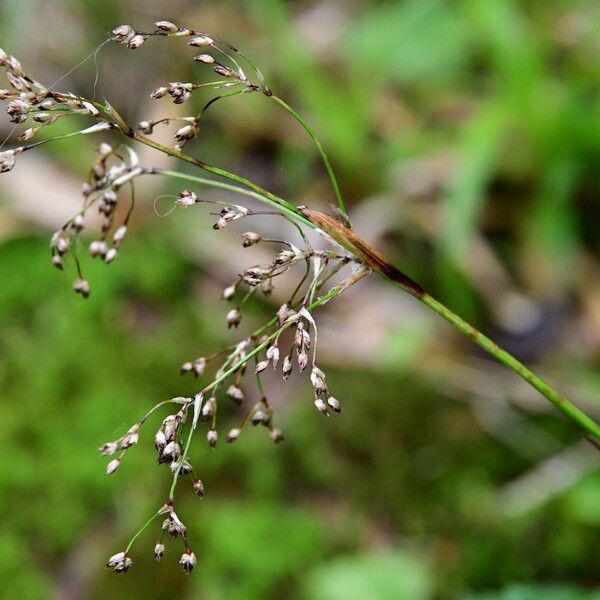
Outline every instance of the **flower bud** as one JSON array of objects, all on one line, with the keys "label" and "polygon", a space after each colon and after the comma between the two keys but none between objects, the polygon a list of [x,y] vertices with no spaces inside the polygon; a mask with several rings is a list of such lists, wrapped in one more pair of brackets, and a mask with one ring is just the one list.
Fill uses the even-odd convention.
[{"label": "flower bud", "polygon": [[203,421],[207,421],[212,418],[215,412],[216,408],[216,398],[211,396],[202,406],[201,413]]},{"label": "flower bud", "polygon": [[297,358],[298,366],[300,370],[301,371],[305,369],[308,363],[308,356],[305,352],[301,351],[300,353],[299,351]]},{"label": "flower bud", "polygon": [[183,207],[187,207],[191,206],[196,203],[198,199],[197,195],[193,192],[188,190],[183,190],[179,195],[176,201],[176,205]]},{"label": "flower bud", "polygon": [[131,566],[133,562],[126,552],[119,552],[109,558],[106,564],[106,568],[111,569],[116,573],[123,573],[127,571]]},{"label": "flower bud", "polygon": [[271,361],[273,365],[273,367],[275,370],[280,357],[280,353],[279,349],[277,345],[271,345],[267,350],[266,355],[267,359]]}]

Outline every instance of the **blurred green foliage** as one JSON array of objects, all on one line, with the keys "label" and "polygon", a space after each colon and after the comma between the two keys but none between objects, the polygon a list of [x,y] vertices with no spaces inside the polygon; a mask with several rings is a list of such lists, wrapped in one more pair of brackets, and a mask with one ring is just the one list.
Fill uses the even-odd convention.
[{"label": "blurred green foliage", "polygon": [[[376,368],[327,367],[331,384],[345,401],[344,417],[326,421],[315,416],[307,388],[299,384],[281,413],[287,441],[276,449],[259,431],[209,454],[199,442],[192,451],[208,490],[202,503],[188,493],[180,508],[200,564],[188,578],[176,566],[177,547],[168,546],[164,563],[156,568],[151,555],[157,529],[146,531],[134,549],[135,567],[122,579],[103,572],[100,564],[121,547],[164,495],[169,478],[155,467],[148,432],[115,475],[107,480],[95,446],[120,434],[158,399],[194,392],[194,384],[177,378],[180,362],[232,339],[217,325],[226,310],[196,288],[215,271],[192,262],[177,239],[196,225],[166,224],[147,210],[146,225],[111,267],[87,266],[94,293],[86,304],[75,298],[65,277],[48,267],[47,232],[25,225],[0,245],[0,370],[2,451],[0,455],[0,598],[156,598],[360,600],[596,600],[599,580],[600,473],[595,469],[531,511],[510,515],[499,502],[499,489],[552,455],[553,443],[577,443],[570,425],[541,413],[529,419],[529,455],[486,433],[468,403],[460,403],[415,368],[431,352],[432,324],[419,320],[391,334]],[[51,3],[70,36],[44,35],[44,2],[20,0],[0,4],[0,44],[37,68],[35,76],[64,71],[90,52],[113,25],[123,22],[142,25],[160,17],[202,24],[256,56],[274,86],[313,122],[336,167],[346,197],[352,206],[382,194],[399,263],[481,327],[496,325],[464,261],[476,236],[485,239],[517,282],[541,302],[585,295],[577,280],[582,261],[598,262],[600,123],[598,40],[600,13],[594,1],[438,0],[336,3],[261,1],[208,3],[177,0],[166,15],[162,2],[124,3],[101,0]],[[249,173],[285,196],[311,205],[328,190],[311,148],[284,116],[254,98],[214,108],[201,144],[209,159]],[[122,88],[124,80],[144,90],[190,74],[179,49],[148,48],[150,59],[109,47],[100,54],[100,90],[135,118],[141,118],[138,96]],[[453,157],[439,192],[416,199],[439,207],[439,231],[430,240],[398,218],[410,209],[410,193],[397,184],[397,170],[421,157]],[[599,397],[598,349],[574,351],[550,366]],[[48,155],[69,175],[81,179],[91,156],[92,140],[74,138],[48,149]],[[72,75],[74,84],[89,92],[94,73],[89,64]],[[304,40],[328,37],[328,17],[336,40],[322,50]],[[544,361],[548,347],[531,349],[535,361]],[[146,59],[157,67],[154,74],[143,68]]]}]

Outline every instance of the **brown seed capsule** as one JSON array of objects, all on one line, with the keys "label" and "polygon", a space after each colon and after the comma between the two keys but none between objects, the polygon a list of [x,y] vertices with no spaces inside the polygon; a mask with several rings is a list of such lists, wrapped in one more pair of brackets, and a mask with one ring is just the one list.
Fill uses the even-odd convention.
[{"label": "brown seed capsule", "polygon": [[298,362],[298,366],[300,370],[301,371],[305,369],[308,363],[308,355],[304,352],[303,351],[298,353],[297,362]]},{"label": "brown seed capsule", "polygon": [[158,99],[164,97],[168,92],[168,88],[164,86],[155,89],[150,95],[152,99]]},{"label": "brown seed capsule", "polygon": [[203,421],[207,421],[215,415],[217,401],[214,396],[208,399],[202,406],[201,413]]},{"label": "brown seed capsule", "polygon": [[116,573],[124,573],[130,568],[133,563],[132,559],[128,556],[127,552],[119,552],[109,558],[106,564],[106,568],[111,569]]}]

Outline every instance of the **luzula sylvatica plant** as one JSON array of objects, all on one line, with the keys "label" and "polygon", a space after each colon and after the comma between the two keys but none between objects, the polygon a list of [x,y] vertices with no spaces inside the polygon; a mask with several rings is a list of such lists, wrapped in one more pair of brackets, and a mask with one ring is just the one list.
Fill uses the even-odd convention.
[{"label": "luzula sylvatica plant", "polygon": [[[30,124],[20,136],[21,145],[0,153],[0,173],[11,171],[20,154],[45,143],[75,135],[99,134],[114,129],[124,140],[115,146],[100,142],[97,157],[82,188],[82,209],[54,233],[51,240],[51,263],[61,271],[72,264],[76,273],[73,290],[87,299],[91,286],[84,276],[84,260],[78,254],[78,238],[100,217],[100,233],[88,231],[95,238],[88,244],[90,257],[110,264],[124,249],[130,218],[135,206],[135,181],[142,176],[163,176],[187,183],[174,201],[174,208],[189,208],[201,203],[218,210],[213,228],[220,231],[235,221],[248,222],[250,216],[282,217],[297,227],[294,241],[262,237],[261,232],[247,231],[241,235],[243,247],[264,243],[275,250],[269,263],[249,266],[222,294],[231,305],[224,320],[229,328],[239,327],[245,304],[254,293],[269,294],[279,276],[299,274],[293,293],[259,329],[245,333],[237,343],[211,355],[194,358],[180,366],[182,372],[205,380],[194,397],[173,397],[157,403],[119,438],[104,444],[99,451],[110,459],[106,468],[108,474],[114,473],[159,410],[169,411],[153,434],[158,464],[169,469],[173,480],[164,498],[157,501],[157,510],[132,538],[124,550],[109,558],[106,566],[119,574],[130,569],[132,545],[143,531],[159,520],[155,557],[160,562],[165,551],[165,534],[181,539],[184,551],[178,563],[188,573],[196,564],[196,556],[189,546],[186,527],[176,512],[175,494],[179,480],[189,479],[194,493],[202,499],[205,488],[189,459],[190,446],[200,422],[207,425],[206,438],[211,447],[218,445],[217,408],[227,398],[238,405],[248,404],[240,424],[225,435],[228,442],[236,442],[248,425],[262,426],[274,442],[283,441],[283,434],[274,424],[273,410],[264,393],[262,379],[272,369],[286,380],[294,369],[308,373],[316,409],[325,416],[342,410],[317,361],[318,333],[315,310],[373,272],[388,280],[443,317],[474,342],[537,389],[593,442],[600,443],[600,427],[529,369],[435,299],[368,244],[351,228],[337,181],[324,150],[307,122],[271,90],[259,69],[245,54],[211,35],[160,20],[151,32],[140,32],[125,24],[113,30],[111,40],[137,50],[152,38],[181,37],[197,54],[193,58],[199,65],[199,75],[210,73],[209,81],[166,83],[149,94],[154,100],[166,99],[184,105],[198,89],[221,90],[196,114],[129,124],[109,101],[97,102],[69,92],[57,92],[28,76],[17,59],[0,49],[0,64],[5,70],[10,88],[0,90],[0,99],[8,102],[7,111],[13,124]],[[198,136],[203,115],[214,102],[229,96],[256,93],[281,107],[304,128],[315,143],[331,181],[337,205],[335,217],[287,201],[242,176],[209,164],[184,150]],[[131,142],[143,144],[220,178],[210,178],[141,165]],[[40,130],[70,115],[84,115],[90,119],[89,127],[64,135],[30,142]],[[240,195],[239,205],[204,199],[209,187]],[[177,125],[172,146],[160,144],[151,138],[156,127]],[[324,251],[313,248],[304,232],[309,228],[320,232],[329,243]],[[257,398],[247,402],[243,388],[244,377],[256,378]],[[242,202],[246,197],[266,205],[265,210],[251,209]],[[292,337],[281,334],[292,329]]]}]

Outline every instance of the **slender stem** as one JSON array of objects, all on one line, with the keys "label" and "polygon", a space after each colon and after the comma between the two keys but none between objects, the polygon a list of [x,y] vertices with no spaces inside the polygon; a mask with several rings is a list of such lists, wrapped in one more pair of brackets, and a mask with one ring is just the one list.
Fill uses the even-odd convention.
[{"label": "slender stem", "polygon": [[161,513],[159,510],[150,517],[146,522],[134,535],[129,542],[125,550],[127,554],[135,541],[147,528]]},{"label": "slender stem", "polygon": [[343,214],[347,216],[347,211],[339,187],[335,174],[328,158],[321,143],[308,123],[302,116],[283,100],[272,93],[267,96],[280,105],[299,122],[314,142],[320,154],[330,179],[335,194],[338,207]]},{"label": "slender stem", "polygon": [[547,383],[505,350],[501,348],[490,339],[427,293],[420,298],[424,304],[441,316],[500,362],[517,374],[542,394],[559,410],[583,430],[596,439],[600,440],[600,426],[556,391]]}]

